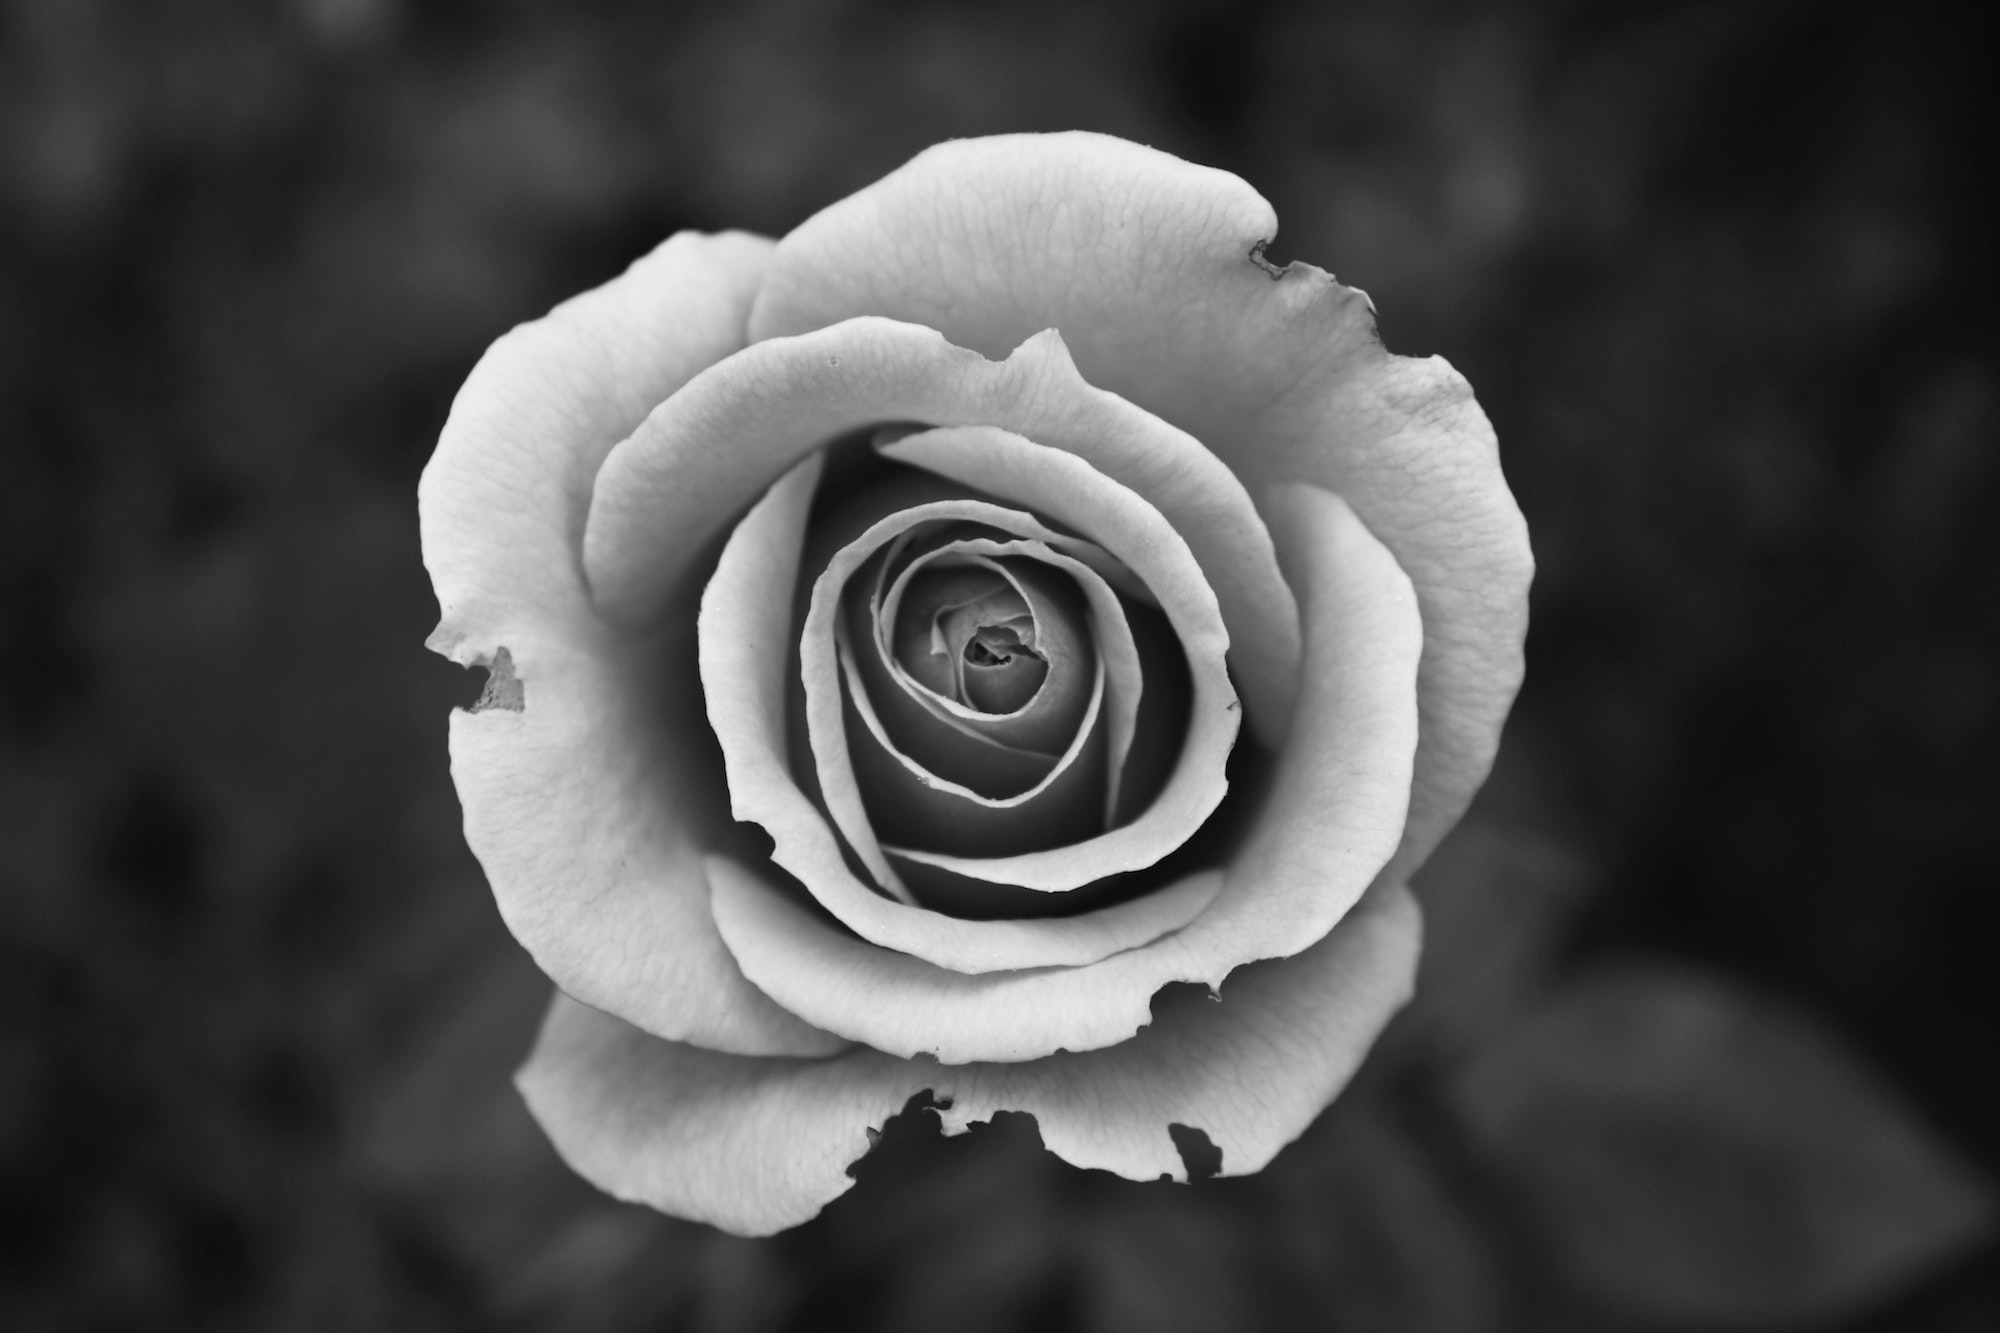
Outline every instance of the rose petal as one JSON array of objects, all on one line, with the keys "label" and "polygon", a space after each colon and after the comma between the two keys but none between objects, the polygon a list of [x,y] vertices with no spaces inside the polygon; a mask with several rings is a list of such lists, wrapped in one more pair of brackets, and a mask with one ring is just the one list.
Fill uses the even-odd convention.
[{"label": "rose petal", "polygon": [[472,637],[486,642],[535,615],[575,618],[590,613],[578,558],[594,480],[607,454],[662,400],[704,369],[743,347],[745,313],[772,253],[772,241],[738,232],[711,236],[681,232],[607,284],[561,304],[542,319],[523,324],[494,343],[459,390],[439,443],[418,485],[424,559],[445,616],[431,642],[443,653]]},{"label": "rose petal", "polygon": [[1242,483],[1194,438],[1082,379],[1054,333],[1029,338],[999,363],[950,344],[929,328],[864,318],[806,334],[757,343],[705,372],[664,403],[608,457],[598,477],[585,542],[586,569],[598,606],[626,624],[653,620],[690,562],[772,479],[827,439],[885,421],[995,426],[1072,454],[1149,500],[1192,547],[1222,609],[1231,645],[1230,665],[1259,735],[1272,746],[1282,739],[1296,684],[1299,630],[1292,597],[1278,573],[1268,534]]},{"label": "rose petal", "polygon": [[1192,698],[1192,673],[1168,620],[1157,608],[1120,597],[1119,604],[1133,642],[1134,659],[1141,665],[1142,691],[1133,727],[1133,742],[1115,776],[1115,788],[1107,796],[1114,802],[1106,823],[1113,826],[1128,822],[1151,803],[1175,770],[1184,738],[1183,729]]},{"label": "rose petal", "polygon": [[[897,662],[888,627],[896,622],[907,578],[932,556],[975,539],[1011,540],[1007,532],[986,524],[955,521],[915,522],[882,549],[848,585],[840,597],[841,625],[850,643],[864,646],[855,656],[877,712],[898,748],[936,774],[994,797],[1016,794],[1039,783],[1071,741],[1091,694],[1088,688],[1067,703],[1070,717],[1043,727],[1033,715],[1006,719],[981,714],[933,691]],[[840,551],[882,521],[929,504],[955,503],[972,497],[942,477],[875,459],[887,473],[843,488],[845,494],[813,513],[802,568],[821,572]],[[790,736],[793,769],[804,772],[815,767],[802,723],[805,707],[804,682],[795,668],[788,679],[795,723]],[[1068,538],[1066,549],[1095,568],[1118,563],[1098,547]],[[802,581],[794,615],[802,626],[817,577]],[[1052,554],[1045,544],[1029,543],[1021,549],[1043,556]],[[1136,577],[1118,567],[1119,576],[1138,587]]]},{"label": "rose petal", "polygon": [[[865,695],[894,749],[931,774],[989,797],[1014,797],[1043,781],[1061,756],[1010,747],[935,714],[911,691],[904,691],[898,679],[865,646],[851,655]],[[1084,689],[1081,708],[1088,713],[1094,693],[1092,687]],[[1063,750],[1067,750],[1077,734],[1073,727],[1064,739]],[[851,645],[854,636],[849,631],[843,639]]]},{"label": "rose petal", "polygon": [[[1194,885],[1063,920],[975,921],[959,919],[881,897],[849,870],[833,828],[793,779],[787,759],[784,653],[773,649],[788,637],[799,547],[820,463],[813,454],[774,484],[732,532],[702,600],[700,663],[709,716],[722,750],[734,816],[760,824],[773,838],[772,860],[804,882],[822,905],[863,938],[955,971],[976,972],[1083,964],[1141,944],[1184,925],[1206,906],[1216,886]],[[935,505],[943,513],[983,517],[995,508],[969,501]],[[1054,543],[1069,539],[1032,525]]]},{"label": "rose petal", "polygon": [[1215,899],[1197,919],[1170,935],[1087,966],[968,976],[847,937],[783,896],[757,873],[718,858],[709,865],[717,925],[748,976],[783,1005],[822,1027],[899,1056],[930,1055],[945,1063],[1036,1060],[1058,1049],[1091,1050],[1123,1042],[1147,1022],[1151,997],[1160,986],[1179,980],[1216,985],[1241,963],[1296,954],[1324,936],[1353,905],[1396,849],[1406,809],[1418,726],[1414,682],[1423,631],[1409,578],[1339,498],[1310,486],[1275,491],[1266,501],[1274,535],[1300,597],[1306,656],[1292,742],[1281,755],[1273,789]]},{"label": "rose petal", "polygon": [[739,1058],[660,1041],[558,996],[517,1083],[564,1160],[597,1186],[618,1197],[743,1234],[767,1234],[803,1222],[854,1184],[846,1168],[869,1150],[872,1130],[926,1088],[937,1100],[946,1133],[955,1134],[1004,1110],[1030,1112],[1048,1149],[1075,1165],[1144,1180],[1188,1175],[1169,1127],[1197,1128],[1220,1150],[1222,1175],[1255,1173],[1300,1133],[1349,1080],[1383,1025],[1409,995],[1421,927],[1412,897],[1398,887],[1374,893],[1324,940],[1294,958],[1250,967],[1231,977],[1218,1004],[1197,995],[1165,996],[1149,1029],[1111,1050],[1059,1055],[1024,1065],[943,1067],[862,1051],[820,1061]]},{"label": "rose petal", "polygon": [[[658,1035],[745,1054],[819,1054],[843,1044],[786,1014],[745,981],[714,932],[694,825],[713,802],[700,793],[712,751],[692,699],[691,638],[641,639],[602,622],[588,599],[578,556],[592,479],[604,455],[658,402],[698,371],[742,345],[744,317],[771,248],[761,237],[681,234],[603,286],[496,341],[462,387],[418,491],[424,555],[444,615],[429,645],[458,662],[511,671],[518,707],[455,712],[451,719],[452,771],[464,810],[466,839],[483,866],[507,926],[561,988]],[[635,692],[635,680],[663,662],[689,682],[680,700]]]},{"label": "rose petal", "polygon": [[[1222,772],[1237,731],[1238,703],[1223,662],[1229,640],[1216,600],[1186,542],[1146,500],[1073,455],[989,426],[927,430],[879,447],[886,456],[1019,503],[1085,534],[1139,576],[1167,614],[1193,676],[1193,697],[1176,769],[1155,801],[1131,821],[1083,844],[1007,857],[977,858],[898,848],[898,855],[974,879],[1046,891],[1061,891],[1153,864],[1187,839],[1214,810],[1227,786]],[[1114,734],[1114,753],[1120,765],[1128,745]]]},{"label": "rose petal", "polygon": [[[801,333],[867,314],[935,326],[956,344],[998,355],[1040,329],[1059,328],[1085,377],[1187,430],[1221,458],[1254,495],[1276,482],[1307,481],[1344,495],[1415,581],[1427,630],[1419,683],[1424,719],[1410,823],[1390,875],[1413,868],[1456,820],[1487,771],[1520,676],[1531,561],[1524,524],[1501,474],[1492,431],[1462,378],[1443,359],[1394,357],[1380,343],[1368,298],[1306,263],[1277,270],[1261,257],[1277,226],[1272,208],[1238,177],[1103,135],[1075,133],[957,141],[932,148],[892,175],[822,211],[784,238],[750,320],[754,339]],[[1017,425],[1022,434],[1055,444],[1051,435]],[[1192,541],[1202,530],[1175,517]]]},{"label": "rose petal", "polygon": [[[870,632],[851,636],[861,648],[861,661],[900,697],[910,698],[944,725],[1038,754],[1060,754],[1079,725],[1097,660],[1085,598],[1075,578],[1049,572],[1039,559],[1015,559],[1019,553],[990,542],[975,552],[962,540],[949,543],[908,562],[879,598],[855,597],[850,600],[848,622],[851,631],[860,621]],[[1014,605],[1023,607],[1037,642],[1028,646],[1042,669],[1019,678],[1029,681],[1028,692],[1007,708],[987,708],[955,697],[959,690],[978,687],[946,629],[963,639],[974,622],[966,605],[939,611],[936,600],[954,591],[1004,583]],[[914,584],[925,596],[905,607],[905,595]],[[1008,604],[982,597],[976,605]]]},{"label": "rose petal", "polygon": [[[1034,702],[1054,670],[1082,662],[1089,643],[1081,619],[1064,619],[1046,593],[1037,605],[1013,568],[989,557],[927,557],[910,615],[899,629],[878,617],[875,638],[891,645],[891,661],[926,682],[925,689],[964,713],[967,721],[1017,716]],[[1038,747],[1046,751],[1061,749],[1061,736],[1075,728],[1073,715]],[[1076,684],[1088,671],[1074,671],[1066,698],[1080,698]],[[983,645],[993,662],[973,655]]]},{"label": "rose petal", "polygon": [[[1048,566],[1066,576],[1087,609],[1091,641],[1086,647],[1094,669],[1100,661],[1105,675],[1109,778],[1104,794],[1103,823],[1108,823],[1117,806],[1124,766],[1131,749],[1144,696],[1144,673],[1127,608],[1109,584],[1090,566],[1037,542],[967,539],[950,543],[941,550],[978,556],[1013,557],[1011,564],[1026,565],[1030,594],[1038,607],[1054,600],[1044,584],[1032,578],[1032,566]],[[978,719],[978,731],[1017,745],[1038,737],[1028,728],[1039,723],[1039,697],[1013,719]],[[894,614],[905,571],[885,601],[885,616]],[[891,667],[895,665],[886,653],[880,655]]]},{"label": "rose petal", "polygon": [[846,688],[842,754],[852,767],[822,779],[822,788],[851,781],[867,810],[865,822],[849,840],[866,845],[872,857],[887,851],[881,838],[955,847],[963,855],[1000,855],[1009,850],[1037,849],[1086,839],[1102,830],[1104,793],[1108,785],[1106,731],[1102,719],[1105,684],[1102,663],[1096,665],[1086,714],[1067,748],[1041,780],[1028,790],[1002,798],[990,797],[930,773],[901,752],[888,737],[874,711],[849,645],[841,644],[840,668]]},{"label": "rose petal", "polygon": [[[1208,818],[1226,791],[1225,764],[1238,727],[1237,701],[1222,661],[1227,637],[1210,592],[1187,548],[1144,501],[1076,458],[990,428],[970,427],[930,431],[901,442],[932,440],[939,458],[954,459],[959,449],[1003,449],[1021,472],[1040,467],[1105,510],[1099,525],[1111,539],[1104,546],[1160,597],[1196,682],[1179,759],[1163,791],[1135,820],[1082,843],[1003,857],[975,858],[905,850],[902,855],[976,879],[1057,893],[1116,874],[1150,866],[1179,846]],[[875,552],[918,523],[952,519],[980,523],[1044,543],[1066,556],[1082,546],[1029,516],[977,500],[920,505],[882,519],[834,555],[817,579],[799,642],[807,721],[822,801],[848,846],[880,885],[907,901],[907,890],[884,856],[856,784],[846,736],[846,697],[841,690],[833,635],[844,589]],[[803,881],[835,915],[868,938],[887,943],[853,919],[840,886],[848,879],[819,857],[808,858],[781,840],[772,858]],[[1129,729],[1131,715],[1113,713],[1107,722]],[[1113,751],[1125,748],[1114,731]]]}]

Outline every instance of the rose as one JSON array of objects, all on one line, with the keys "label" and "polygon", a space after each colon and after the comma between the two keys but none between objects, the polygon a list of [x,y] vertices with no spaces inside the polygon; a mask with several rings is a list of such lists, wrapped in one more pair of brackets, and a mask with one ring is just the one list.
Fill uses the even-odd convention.
[{"label": "rose", "polygon": [[[1004,1109],[1033,1113],[1052,1152],[1133,1178],[1186,1177],[1173,1131],[1204,1133],[1231,1174],[1258,1170],[1338,1092],[1410,987],[1421,926],[1405,883],[1482,781],[1519,678],[1530,557],[1487,422],[1450,366],[1386,353],[1366,297],[1307,265],[1270,266],[1271,209],[1238,178],[1100,135],[1070,134],[949,142],[772,242],[741,234],[676,236],[618,278],[496,342],[462,388],[420,490],[424,552],[444,614],[431,646],[492,673],[480,704],[452,715],[451,753],[466,829],[509,927],[560,988],[519,1084],[564,1158],[608,1192],[742,1232],[767,1232],[806,1219],[846,1187],[876,1125],[927,1089],[950,1133]],[[968,547],[939,567],[986,581],[932,597],[901,660],[880,588],[819,566],[865,564],[816,481],[825,467],[865,472],[887,459],[1015,518],[972,533],[1046,572],[1071,538],[1172,624],[1190,681],[1156,799],[1075,844],[982,847],[935,878],[948,894],[1001,866],[1000,904],[930,898],[882,873],[901,802],[853,775],[861,668],[953,671],[1013,661],[1028,640],[1071,633],[1076,663],[1124,652],[1075,582],[1067,630]],[[1162,862],[1220,802],[1239,692],[1246,733],[1211,847]],[[1042,905],[1113,870],[1136,870],[1080,914],[1048,915]],[[864,509],[895,512],[869,485],[849,486]]]}]

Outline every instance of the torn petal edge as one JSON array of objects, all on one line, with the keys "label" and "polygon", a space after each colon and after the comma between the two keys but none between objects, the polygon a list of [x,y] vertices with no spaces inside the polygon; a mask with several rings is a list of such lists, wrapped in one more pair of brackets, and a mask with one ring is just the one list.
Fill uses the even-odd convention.
[{"label": "torn petal edge", "polygon": [[879,1138],[877,1128],[925,1091],[946,1135],[956,1135],[1005,1111],[1032,1115],[1046,1149],[1074,1165],[1140,1180],[1189,1177],[1174,1126],[1196,1126],[1219,1152],[1221,1175],[1258,1172],[1347,1085],[1385,1024],[1410,995],[1421,926],[1416,905],[1405,888],[1379,890],[1320,944],[1293,958],[1249,968],[1228,981],[1219,1003],[1186,994],[1162,1005],[1155,1024],[1121,1046],[1014,1065],[946,1067],[859,1050],[825,1060],[745,1059],[663,1042],[558,996],[516,1081],[530,1110],[570,1167],[613,1196],[746,1235],[767,1235],[804,1222],[855,1185],[855,1167]]}]

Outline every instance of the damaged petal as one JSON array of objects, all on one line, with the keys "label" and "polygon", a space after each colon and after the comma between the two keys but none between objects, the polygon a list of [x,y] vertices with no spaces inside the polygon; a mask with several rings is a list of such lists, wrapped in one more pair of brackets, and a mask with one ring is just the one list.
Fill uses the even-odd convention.
[{"label": "damaged petal", "polygon": [[1200,1128],[1179,1123],[1172,1123],[1167,1126],[1168,1133],[1182,1160],[1186,1180],[1192,1183],[1221,1175],[1224,1151]]},{"label": "damaged petal", "polygon": [[524,684],[515,673],[511,651],[503,646],[498,648],[487,668],[489,673],[479,696],[467,711],[475,714],[494,709],[519,713],[525,709],[525,695]]}]

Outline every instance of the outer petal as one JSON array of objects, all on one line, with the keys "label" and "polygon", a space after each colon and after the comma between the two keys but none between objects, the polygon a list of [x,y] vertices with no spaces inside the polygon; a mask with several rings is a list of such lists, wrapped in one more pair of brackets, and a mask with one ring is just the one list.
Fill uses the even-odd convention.
[{"label": "outer petal", "polygon": [[1492,431],[1461,377],[1440,358],[1402,359],[1381,347],[1368,298],[1307,264],[1278,270],[1261,257],[1277,226],[1271,207],[1239,178],[1111,137],[1077,133],[954,141],[931,149],[882,181],[826,209],[784,238],[750,321],[754,339],[798,333],[868,314],[934,326],[955,343],[997,355],[1039,329],[1058,327],[1086,377],[1192,433],[1228,464],[1256,495],[1275,482],[1307,481],[1344,495],[1415,581],[1427,628],[1422,675],[1423,730],[1409,830],[1389,877],[1408,872],[1456,820],[1487,770],[1519,679],[1531,561],[1523,523],[1500,473]]},{"label": "outer petal", "polygon": [[[964,975],[842,934],[742,868],[719,860],[709,866],[718,927],[751,980],[816,1025],[899,1056],[931,1055],[947,1064],[1036,1060],[1057,1049],[1090,1050],[1123,1042],[1146,1023],[1154,991],[1174,980],[1218,985],[1234,968],[1254,960],[1292,956],[1322,939],[1354,904],[1399,844],[1418,726],[1414,684],[1421,634],[1411,583],[1337,496],[1299,485],[1268,497],[1273,529],[1301,597],[1306,658],[1293,738],[1281,757],[1272,792],[1215,899],[1182,930],[1086,966]],[[1177,893],[1216,874],[1208,871],[1160,892]]]},{"label": "outer petal", "polygon": [[506,335],[489,350],[461,390],[418,492],[424,553],[444,615],[430,646],[464,664],[494,664],[507,704],[452,715],[450,748],[467,831],[510,928],[563,990],[660,1035],[737,1052],[813,1054],[840,1048],[840,1042],[785,1013],[744,980],[714,931],[698,843],[687,820],[708,805],[699,768],[714,760],[698,714],[641,715],[658,692],[636,690],[633,678],[665,657],[691,662],[691,644],[639,639],[598,620],[583,581],[579,552],[592,480],[606,453],[664,396],[742,343],[744,317],[771,247],[755,236],[676,236],[615,280]]},{"label": "outer petal", "polygon": [[611,1194],[743,1234],[767,1234],[803,1222],[853,1184],[845,1169],[868,1151],[870,1130],[926,1088],[936,1097],[947,1134],[1006,1110],[1031,1112],[1048,1149],[1079,1166],[1141,1179],[1187,1176],[1168,1126],[1197,1128],[1222,1150],[1223,1175],[1256,1172],[1301,1132],[1348,1081],[1381,1028],[1409,995],[1421,929],[1414,901],[1404,889],[1377,890],[1328,937],[1297,957],[1249,968],[1231,978],[1218,1003],[1187,994],[1164,999],[1150,1028],[1112,1050],[1057,1055],[1025,1065],[943,1067],[862,1051],[820,1061],[742,1058],[660,1041],[558,996],[518,1082],[529,1105],[571,1167]]}]

